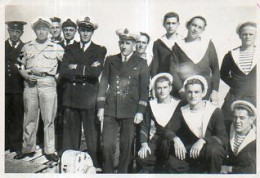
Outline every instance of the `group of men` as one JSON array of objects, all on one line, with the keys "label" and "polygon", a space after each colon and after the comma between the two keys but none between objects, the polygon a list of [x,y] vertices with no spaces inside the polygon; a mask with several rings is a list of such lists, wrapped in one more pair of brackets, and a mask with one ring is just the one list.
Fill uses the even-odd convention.
[{"label": "group of men", "polygon": [[[56,154],[55,141],[55,131],[54,122],[57,115],[61,115],[63,121],[62,148],[58,150],[60,154],[69,149],[79,150],[81,138],[81,125],[83,124],[84,134],[86,139],[88,152],[92,159],[95,167],[103,167],[104,173],[114,173],[114,155],[118,130],[120,134],[119,138],[120,152],[117,173],[127,173],[129,165],[132,160],[132,147],[137,125],[141,125],[141,147],[138,153],[140,157],[137,161],[141,166],[143,172],[153,172],[156,167],[157,159],[164,159],[160,164],[170,166],[170,170],[174,172],[171,160],[169,149],[178,142],[171,134],[171,127],[175,117],[175,110],[181,110],[182,102],[171,97],[172,78],[169,74],[157,75],[151,80],[155,102],[148,102],[149,94],[149,81],[150,77],[149,68],[146,60],[147,56],[145,51],[150,39],[148,34],[141,32],[136,34],[126,28],[115,31],[119,38],[120,54],[109,56],[105,59],[107,51],[105,47],[95,44],[91,39],[98,26],[91,18],[87,17],[76,23],[69,19],[61,23],[61,19],[56,17],[48,19],[38,17],[32,24],[32,28],[36,35],[36,39],[24,44],[20,39],[23,33],[23,28],[26,22],[18,21],[11,21],[7,22],[9,37],[5,44],[6,52],[6,64],[5,79],[6,123],[5,144],[6,148],[17,153],[14,159],[22,159],[28,156],[33,158],[36,148],[36,135],[38,130],[39,118],[42,118],[44,125],[44,152],[47,159],[58,163],[60,157]],[[240,132],[241,127],[246,127],[247,134],[250,132],[253,138],[254,132],[253,123],[256,116],[255,107],[248,102],[241,101],[233,104],[234,118],[243,120],[247,124],[241,123],[233,130],[232,143],[242,143],[246,136],[237,138]],[[99,130],[97,122],[101,122],[103,138],[103,160],[100,165],[97,158],[98,144],[98,134]],[[151,119],[147,113],[152,113],[156,129],[155,134],[158,138],[150,139]],[[213,140],[218,144],[219,140],[212,130],[209,136],[215,138],[201,141],[201,146],[209,144]],[[186,158],[180,152],[175,155],[181,160]],[[77,31],[80,38],[79,42],[73,40]],[[166,154],[161,157],[154,153],[155,150]],[[236,154],[232,154],[237,163],[237,154],[236,150]],[[255,152],[254,145],[248,150]],[[223,156],[218,163],[222,164],[224,160]],[[234,148],[232,144],[231,149],[243,149],[238,147]],[[207,85],[201,85],[204,91]],[[255,141],[255,139],[249,137],[249,141]],[[206,159],[211,159],[213,155],[209,155]],[[53,37],[49,39],[49,31]],[[64,39],[60,36],[62,30]],[[196,153],[191,158],[197,158]],[[147,158],[148,154],[153,156]],[[255,160],[252,155],[250,159]],[[254,172],[253,168],[249,173]]]}]

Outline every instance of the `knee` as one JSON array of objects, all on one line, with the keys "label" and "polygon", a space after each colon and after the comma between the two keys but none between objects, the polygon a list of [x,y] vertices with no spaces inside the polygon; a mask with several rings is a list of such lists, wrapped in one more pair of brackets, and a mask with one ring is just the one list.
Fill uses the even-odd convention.
[{"label": "knee", "polygon": [[225,155],[225,151],[223,147],[223,146],[220,145],[216,143],[212,144],[207,145],[206,153],[207,157],[216,158],[223,158],[223,160]]}]

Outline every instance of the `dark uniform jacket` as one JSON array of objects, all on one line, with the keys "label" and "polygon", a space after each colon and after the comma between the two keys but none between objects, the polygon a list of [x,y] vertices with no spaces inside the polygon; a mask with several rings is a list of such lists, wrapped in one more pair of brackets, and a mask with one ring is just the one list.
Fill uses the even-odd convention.
[{"label": "dark uniform jacket", "polygon": [[250,174],[256,173],[256,137],[255,130],[253,129],[250,130],[246,137],[241,144],[238,150],[238,154],[236,156],[232,150],[232,146],[230,145],[233,145],[235,135],[234,130],[235,129],[231,129],[230,136],[229,148],[228,155],[229,153],[228,164],[232,166],[233,166],[232,173],[252,173]]},{"label": "dark uniform jacket", "polygon": [[[205,117],[209,117],[208,123],[207,125],[203,125],[203,129],[205,129],[205,135],[203,139],[208,143],[217,142],[221,145],[225,147],[227,145],[228,139],[225,126],[224,124],[223,115],[220,109],[216,107],[212,106],[210,108],[211,103],[207,101],[205,112],[212,113],[211,115],[209,114],[204,115],[203,119],[205,119]],[[199,139],[191,130],[183,117],[182,108],[186,108],[189,106],[188,105],[184,106],[180,109],[181,110],[176,111],[174,116],[170,122],[167,126],[165,133],[165,135],[170,142],[171,142],[176,135],[180,138],[185,146],[191,146]]]},{"label": "dark uniform jacket", "polygon": [[17,59],[20,55],[21,50],[24,45],[24,43],[20,41],[19,46],[18,44],[17,48],[14,48],[10,45],[8,40],[6,40],[5,43],[5,85],[5,93],[14,94],[23,93],[23,89],[24,87],[23,83],[23,79],[19,72],[19,70],[17,66],[14,64],[18,64]]},{"label": "dark uniform jacket", "polygon": [[[104,59],[106,54],[106,48],[95,44],[95,43],[91,42],[90,46],[84,51],[80,48],[80,44],[81,43],[77,42],[68,46],[65,50],[65,52],[61,66],[60,74],[59,78],[63,84],[62,89],[63,87],[63,91],[62,106],[80,109],[86,109],[95,108],[96,104],[96,98],[98,90],[98,78],[103,68]],[[69,69],[69,64],[77,64],[77,69]],[[93,64],[98,62],[101,63],[97,66]]]},{"label": "dark uniform jacket", "polygon": [[111,56],[106,59],[104,70],[102,74],[98,96],[98,108],[105,108],[105,115],[118,118],[133,118],[137,112],[144,113],[148,98],[149,92],[149,76],[147,62],[135,54],[133,54],[128,60],[128,61],[123,63],[122,60],[121,54]]},{"label": "dark uniform jacket", "polygon": [[[256,97],[256,82],[257,66],[255,65],[252,69],[247,75],[242,72],[237,65],[234,56],[232,55],[233,51],[239,50],[239,48],[237,48],[233,50],[228,52],[225,56],[223,60],[222,65],[220,72],[221,78],[230,88],[229,92],[236,96],[243,97],[251,96]],[[257,58],[257,51],[255,55]]]}]

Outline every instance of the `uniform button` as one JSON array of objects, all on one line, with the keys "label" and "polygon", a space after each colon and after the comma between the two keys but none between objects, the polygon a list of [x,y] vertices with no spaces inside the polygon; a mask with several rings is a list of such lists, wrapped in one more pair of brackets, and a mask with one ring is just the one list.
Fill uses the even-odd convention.
[{"label": "uniform button", "polygon": [[11,75],[12,74],[9,74],[9,78]]},{"label": "uniform button", "polygon": [[116,83],[119,83],[119,81],[116,81]]},{"label": "uniform button", "polygon": [[10,65],[7,66],[10,67]]},{"label": "uniform button", "polygon": [[127,83],[130,84],[130,82]]},{"label": "uniform button", "polygon": [[10,72],[9,68],[8,71]]},{"label": "uniform button", "polygon": [[76,84],[77,83],[73,83],[74,87]]},{"label": "uniform button", "polygon": [[117,93],[118,94],[120,94],[119,90]]},{"label": "uniform button", "polygon": [[83,87],[84,86],[87,84],[83,83]]},{"label": "uniform button", "polygon": [[131,76],[128,77],[131,78]]},{"label": "uniform button", "polygon": [[119,86],[117,86],[117,89],[119,89]]},{"label": "uniform button", "polygon": [[119,78],[119,76],[116,77]]}]

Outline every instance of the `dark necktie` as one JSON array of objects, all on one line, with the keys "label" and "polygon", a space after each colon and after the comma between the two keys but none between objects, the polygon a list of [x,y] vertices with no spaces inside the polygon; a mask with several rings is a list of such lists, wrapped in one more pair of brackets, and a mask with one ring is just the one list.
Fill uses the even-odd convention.
[{"label": "dark necktie", "polygon": [[86,43],[82,43],[82,50],[84,53],[84,48]]},{"label": "dark necktie", "polygon": [[66,46],[70,44],[70,40],[66,40]]},{"label": "dark necktie", "polygon": [[13,41],[12,42],[12,47],[15,48],[17,44],[17,42]]}]

